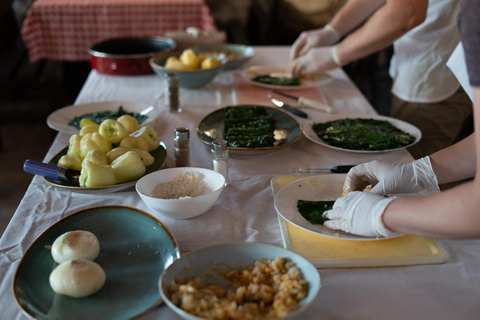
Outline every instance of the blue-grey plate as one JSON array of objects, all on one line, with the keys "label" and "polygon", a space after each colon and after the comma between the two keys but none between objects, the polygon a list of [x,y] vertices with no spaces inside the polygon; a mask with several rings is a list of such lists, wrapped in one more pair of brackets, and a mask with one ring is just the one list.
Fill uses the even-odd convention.
[{"label": "blue-grey plate", "polygon": [[[271,114],[276,122],[276,129],[274,133],[275,137],[275,142],[273,147],[255,147],[251,148],[245,147],[228,147],[229,150],[246,152],[244,151],[263,151],[274,150],[289,147],[300,139],[302,133],[299,123],[292,117],[284,112],[267,106],[249,105],[238,105],[234,107],[250,107],[265,108],[269,114]],[[210,146],[215,139],[224,139],[224,118],[226,108],[222,108],[211,113],[201,120],[196,130],[200,141]]]},{"label": "blue-grey plate", "polygon": [[[103,206],[86,209],[75,213],[54,224],[38,237],[25,253],[16,271],[13,283],[13,294],[18,306],[28,317],[36,319],[131,319],[147,312],[159,305],[162,301],[158,288],[159,279],[163,271],[180,256],[178,245],[172,234],[164,224],[147,213],[130,207],[120,206]],[[85,298],[73,298],[55,293],[48,284],[51,271],[57,266],[53,259],[49,248],[57,237],[70,230],[86,230],[96,234],[101,247],[99,255],[95,261],[103,268],[106,274],[106,284],[97,292]]]},{"label": "blue-grey plate", "polygon": [[170,300],[170,294],[168,287],[178,279],[186,279],[195,277],[199,277],[204,285],[211,285],[218,286],[222,288],[228,287],[232,284],[225,279],[225,274],[233,269],[239,270],[243,269],[261,259],[274,259],[278,257],[282,257],[287,261],[293,262],[302,274],[304,279],[308,282],[308,293],[306,297],[299,302],[298,306],[295,310],[291,310],[287,316],[281,318],[282,320],[293,319],[301,319],[300,314],[305,311],[308,307],[317,297],[321,288],[321,278],[315,266],[306,258],[290,250],[280,247],[263,243],[243,242],[236,243],[227,243],[206,247],[183,254],[180,258],[170,265],[161,276],[160,285],[160,290],[165,303],[175,312],[183,318],[190,320],[197,320],[204,319],[188,313],[181,309]]},{"label": "blue-grey plate", "polygon": [[[93,187],[82,187],[77,183],[65,181],[57,180],[50,178],[44,177],[45,181],[51,185],[57,188],[84,193],[104,193],[115,192],[123,190],[131,187],[135,185],[138,180],[130,181],[123,183],[118,183],[114,185],[109,186]],[[166,162],[167,156],[167,151],[165,143],[161,141],[158,148],[149,153],[155,158],[154,163],[146,167],[146,171],[144,176],[152,172],[162,169]],[[68,147],[66,147],[51,159],[48,163],[50,164],[57,165],[58,161],[63,155],[67,154]]]},{"label": "blue-grey plate", "polygon": [[165,69],[164,67],[168,58],[173,57],[179,58],[182,52],[169,52],[171,53],[161,54],[150,58],[149,62],[151,67],[158,77],[162,79],[167,79],[169,73],[175,73],[178,77],[179,83],[179,87],[187,89],[193,89],[202,87],[211,82],[218,74],[222,72],[226,62],[226,60],[221,60],[223,65],[208,69],[201,69],[188,71],[184,71]]}]

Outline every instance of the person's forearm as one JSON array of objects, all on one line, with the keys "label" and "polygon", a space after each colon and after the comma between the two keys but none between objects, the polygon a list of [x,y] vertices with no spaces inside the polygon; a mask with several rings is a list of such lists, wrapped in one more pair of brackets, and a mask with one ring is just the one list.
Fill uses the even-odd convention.
[{"label": "person's forearm", "polygon": [[437,178],[439,184],[443,184],[471,178],[475,175],[476,167],[475,142],[475,136],[472,134],[463,140],[449,147],[432,154],[430,157],[432,168]]},{"label": "person's forearm", "polygon": [[[394,199],[386,209],[383,218],[384,224],[389,230],[427,237],[452,239],[465,238],[480,238],[480,195],[480,181],[477,177],[472,181],[435,195],[426,197],[415,197]],[[480,132],[476,130],[473,135],[451,147],[438,152],[431,156],[432,167],[437,176],[439,183],[449,182],[452,177],[459,177],[469,175],[475,175],[475,171],[480,169],[480,160],[475,150],[480,150],[480,138],[474,136],[480,134]],[[472,87],[474,108],[478,108],[480,104],[480,87]],[[474,117],[475,127],[478,128],[480,124],[480,114],[475,112]]]},{"label": "person's forearm", "polygon": [[345,64],[365,57],[390,45],[397,39],[407,32],[423,22],[425,19],[428,6],[428,0],[389,0],[373,14],[369,20],[364,25],[344,39],[337,47],[337,55],[340,61]]},{"label": "person's forearm", "polygon": [[348,34],[360,25],[372,14],[380,7],[385,4],[386,0],[348,0],[345,4],[335,15],[332,19],[329,24],[333,27],[339,32],[341,36]]},{"label": "person's forearm", "polygon": [[424,237],[446,239],[459,239],[480,238],[480,214],[478,210],[480,206],[480,198],[478,195],[480,191],[480,184],[475,181],[463,184],[457,187],[432,196],[399,198],[391,202],[385,211],[383,218],[384,225],[390,230]]},{"label": "person's forearm", "polygon": [[[431,163],[439,184],[442,184],[461,180],[473,177],[478,169],[480,171],[480,158],[477,161],[476,150],[480,150],[480,139],[475,137],[477,130],[474,133],[463,140],[445,149],[438,151],[430,156]],[[473,98],[477,107],[480,106],[480,87],[473,87],[472,90]],[[480,115],[477,115],[474,119],[474,128],[480,128]]]}]

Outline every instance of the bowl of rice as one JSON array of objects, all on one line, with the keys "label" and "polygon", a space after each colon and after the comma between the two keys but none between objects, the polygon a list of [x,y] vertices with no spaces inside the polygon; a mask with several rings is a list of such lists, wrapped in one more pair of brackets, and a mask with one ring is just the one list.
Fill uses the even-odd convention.
[{"label": "bowl of rice", "polygon": [[184,253],[165,270],[160,278],[159,287],[163,300],[172,310],[185,319],[191,320],[214,319],[290,319],[298,317],[317,297],[321,287],[320,276],[314,265],[304,257],[292,251],[272,245],[252,242],[241,242],[216,245]]},{"label": "bowl of rice", "polygon": [[188,167],[173,168],[165,169],[151,173],[141,178],[136,184],[136,190],[143,201],[149,208],[162,217],[166,217],[176,219],[187,219],[196,217],[206,212],[212,207],[219,197],[225,185],[225,179],[223,175],[212,170],[202,168]]}]

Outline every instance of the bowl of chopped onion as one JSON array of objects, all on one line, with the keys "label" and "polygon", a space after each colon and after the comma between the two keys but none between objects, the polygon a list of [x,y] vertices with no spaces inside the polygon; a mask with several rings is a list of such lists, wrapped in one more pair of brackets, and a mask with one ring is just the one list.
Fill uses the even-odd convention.
[{"label": "bowl of chopped onion", "polygon": [[225,184],[225,179],[223,175],[212,170],[202,168],[190,167],[179,167],[173,168],[165,169],[148,174],[136,182],[136,190],[143,201],[155,214],[165,217],[176,219],[187,219],[196,217],[210,210],[220,196]]},{"label": "bowl of chopped onion", "polygon": [[160,292],[164,302],[175,312],[183,318],[189,320],[218,319],[287,319],[298,318],[317,297],[321,287],[320,275],[313,264],[309,260],[294,252],[274,245],[250,242],[238,242],[211,246],[188,252],[183,254],[164,271],[159,282]]}]

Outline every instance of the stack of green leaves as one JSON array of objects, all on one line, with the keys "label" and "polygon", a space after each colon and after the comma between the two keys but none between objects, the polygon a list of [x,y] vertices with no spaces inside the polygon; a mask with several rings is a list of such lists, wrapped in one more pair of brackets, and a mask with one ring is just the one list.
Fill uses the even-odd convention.
[{"label": "stack of green leaves", "polygon": [[298,78],[292,77],[275,77],[267,75],[262,75],[264,76],[258,76],[251,79],[253,81],[261,83],[270,85],[287,86],[300,86],[301,84]]},{"label": "stack of green leaves", "polygon": [[272,115],[268,113],[266,108],[252,106],[254,107],[227,107],[225,112],[224,125],[224,137],[230,147],[245,147],[249,148],[262,147],[269,147],[273,146],[275,141],[274,136],[274,131],[276,125]]},{"label": "stack of green leaves", "polygon": [[327,220],[323,216],[324,212],[332,209],[335,201],[317,201],[297,200],[297,208],[300,214],[308,221],[312,224],[322,224]]}]

